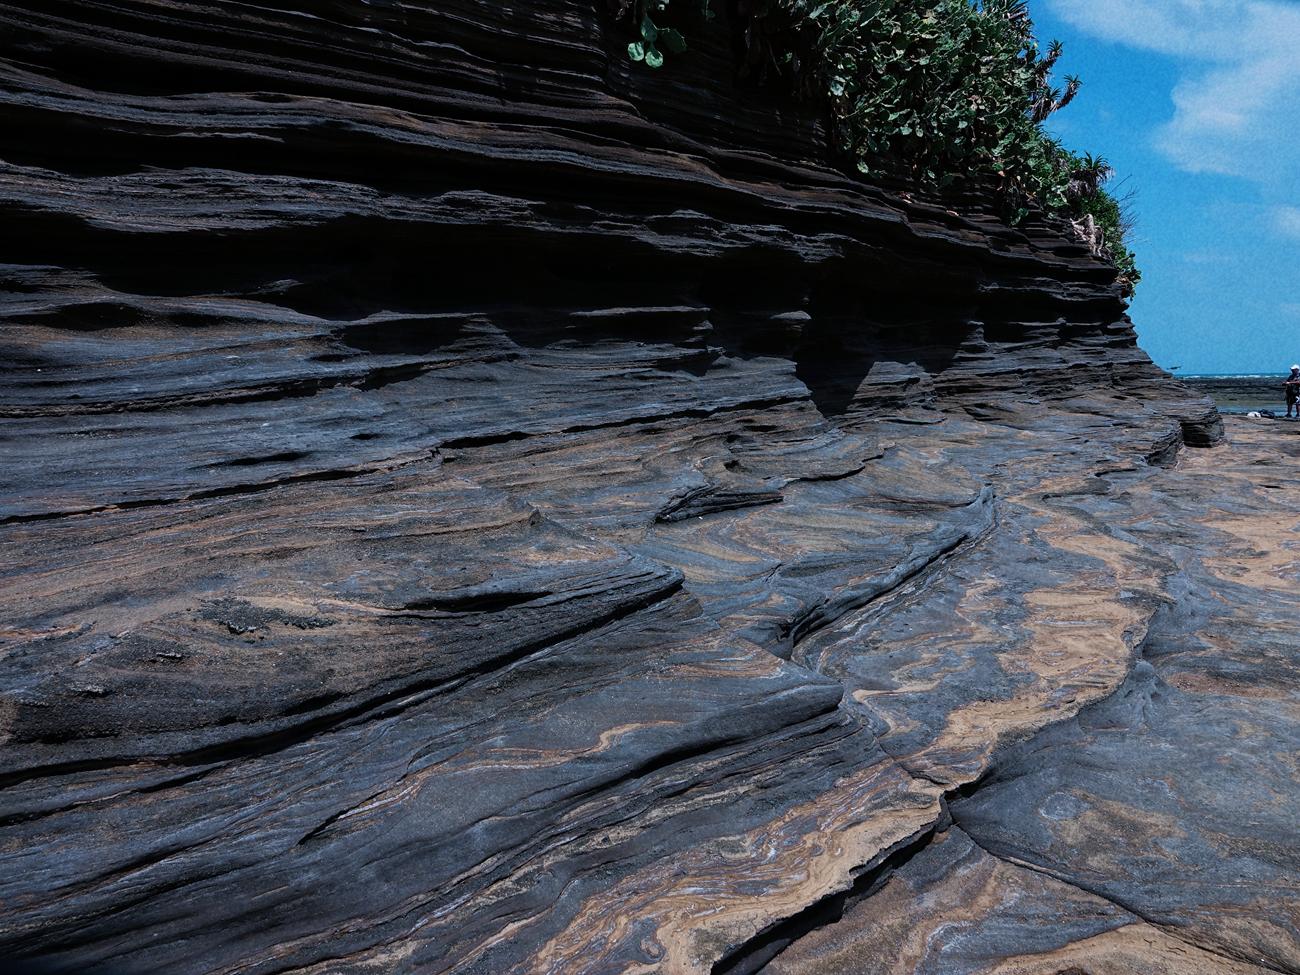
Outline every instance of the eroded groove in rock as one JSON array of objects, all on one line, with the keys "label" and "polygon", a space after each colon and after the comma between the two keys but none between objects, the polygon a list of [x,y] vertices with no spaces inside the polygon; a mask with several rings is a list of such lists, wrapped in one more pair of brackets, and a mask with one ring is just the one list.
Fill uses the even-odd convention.
[{"label": "eroded groove in rock", "polygon": [[1108,901],[1043,875],[990,856],[957,827],[939,834],[898,868],[866,898],[857,901],[833,924],[815,931],[762,970],[773,975],[816,975],[833,972],[848,975],[884,971],[914,972],[918,975],[964,975],[1019,972],[1049,975],[1074,970],[1104,973],[1149,972],[1158,975],[1176,975],[1191,971],[1237,975],[1263,975],[1271,969],[1228,959],[1185,942]]},{"label": "eroded groove in rock", "polygon": [[1123,507],[1140,512],[1155,491],[1162,522],[1129,513],[1135,535],[1157,538],[1176,558],[1181,570],[1170,586],[1175,601],[1161,612],[1144,647],[1144,659],[1117,695],[1007,754],[992,782],[953,808],[964,827],[994,852],[1055,872],[1069,881],[1125,903],[1220,954],[1288,973],[1300,969],[1300,900],[1294,882],[1298,848],[1293,823],[1298,777],[1293,756],[1300,741],[1300,717],[1291,688],[1300,658],[1294,638],[1300,598],[1291,576],[1295,557],[1289,537],[1300,514],[1285,494],[1268,488],[1268,469],[1287,465],[1288,439],[1242,427],[1231,450],[1217,452],[1212,464],[1191,456],[1174,477],[1128,489]]},{"label": "eroded groove in rock", "polygon": [[[1043,215],[1008,228],[994,199],[972,190],[949,198],[863,182],[834,168],[818,108],[736,83],[733,9],[660,74],[630,65],[622,32],[589,0],[215,3],[204,0],[0,0],[0,219],[0,707],[0,956],[83,972],[707,972],[717,963],[814,973],[869,957],[880,971],[1169,970],[1181,950],[1216,972],[1295,968],[1295,851],[1281,831],[1295,797],[1293,592],[1284,587],[1291,508],[1262,484],[1286,477],[1284,453],[1247,433],[1203,459],[1224,432],[1214,409],[1155,368],[1137,346],[1111,268]],[[1160,796],[1136,788],[1166,751],[1180,774]],[[1229,823],[1216,790],[1245,789],[1254,820]],[[961,829],[992,850],[1055,872],[1061,884],[982,854]],[[1167,609],[1189,592],[1214,593],[1208,617]],[[1233,869],[1271,887],[1270,904],[1230,887]],[[1179,930],[1177,943],[1083,885]],[[1222,772],[1195,757],[1218,747],[1242,762]]]},{"label": "eroded groove in rock", "polygon": [[[1288,574],[1295,561],[1288,535],[1300,515],[1285,495],[1268,486],[1290,449],[1286,437],[1235,426],[1233,444],[1203,458],[1194,454],[1160,476],[1107,475],[1105,490],[1072,494],[1118,530],[1115,541],[1143,542],[1179,568],[1165,581],[1166,599],[1149,623],[1136,664],[1113,690],[1088,707],[997,755],[990,773],[971,788],[955,789],[951,812],[963,831],[1014,869],[1029,869],[1130,915],[1122,933],[1068,935],[1056,927],[1067,896],[1034,894],[1033,902],[1051,905],[1051,913],[1035,922],[1054,935],[1014,936],[984,906],[971,918],[966,905],[989,904],[987,890],[962,889],[971,871],[935,856],[952,877],[920,876],[888,882],[906,889],[906,907],[885,893],[809,936],[771,963],[772,973],[899,971],[1054,973],[1070,966],[1097,972],[1295,972],[1299,900],[1293,881],[1298,856],[1292,823],[1298,776],[1291,758],[1297,726],[1292,685],[1297,660],[1294,616],[1300,601]],[[1024,895],[999,892],[1004,912]],[[876,691],[869,702],[890,701],[894,694]]]}]

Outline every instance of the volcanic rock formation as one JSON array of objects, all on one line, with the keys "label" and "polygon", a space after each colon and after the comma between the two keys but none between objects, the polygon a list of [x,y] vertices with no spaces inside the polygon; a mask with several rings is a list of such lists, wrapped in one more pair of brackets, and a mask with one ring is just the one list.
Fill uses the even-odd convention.
[{"label": "volcanic rock formation", "polygon": [[1222,447],[1218,415],[1139,351],[1111,269],[1059,223],[1038,215],[1014,230],[980,194],[939,199],[842,175],[815,107],[737,82],[733,9],[658,74],[626,61],[624,29],[594,0],[44,0],[0,5],[1,165],[0,444],[0,956],[48,971],[133,973],[542,972],[1300,972],[1296,556],[1293,439],[1243,424]]}]

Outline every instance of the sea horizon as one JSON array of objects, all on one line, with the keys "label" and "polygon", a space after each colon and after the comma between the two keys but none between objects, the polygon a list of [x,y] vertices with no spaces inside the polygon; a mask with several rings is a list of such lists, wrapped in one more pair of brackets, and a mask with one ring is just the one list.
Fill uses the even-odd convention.
[{"label": "sea horizon", "polygon": [[1288,370],[1284,368],[1279,370],[1262,372],[1197,373],[1184,373],[1178,370],[1161,367],[1181,379],[1267,379],[1276,376],[1285,376]]}]

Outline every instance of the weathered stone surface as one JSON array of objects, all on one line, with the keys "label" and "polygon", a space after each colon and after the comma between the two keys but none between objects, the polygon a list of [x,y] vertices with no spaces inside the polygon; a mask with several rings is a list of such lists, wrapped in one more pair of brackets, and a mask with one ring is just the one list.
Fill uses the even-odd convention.
[{"label": "weathered stone surface", "polygon": [[1076,497],[1076,505],[1095,511],[1115,537],[1109,551],[1156,551],[1171,560],[1163,580],[1163,606],[1151,619],[1122,684],[1087,708],[996,755],[990,775],[954,796],[950,808],[956,824],[832,924],[783,953],[771,966],[773,972],[1181,972],[1296,971],[1300,939],[1295,803],[1300,799],[1296,686],[1300,589],[1294,579],[1300,506],[1278,481],[1294,467],[1294,440],[1287,430],[1234,419],[1228,447],[1182,455],[1175,469],[1104,474],[1104,490]]},{"label": "weathered stone surface", "polygon": [[805,975],[904,972],[932,975],[1057,975],[1083,972],[1112,975],[1137,972],[1167,975],[1195,972],[1261,975],[1267,969],[1227,959],[1189,943],[1150,924],[1113,903],[1038,872],[1010,864],[983,851],[957,827],[946,830],[846,912],[840,922],[817,929],[767,967],[771,975]]},{"label": "weathered stone surface", "polygon": [[735,84],[732,11],[659,75],[627,64],[624,37],[598,3],[49,1],[36,10],[0,3],[3,252],[0,256],[0,477],[0,954],[61,972],[440,972],[830,971],[1119,972],[1297,970],[1294,522],[1285,431],[1237,426],[1224,447],[1215,409],[1154,368],[1137,347],[1110,269],[1045,218],[1013,231],[977,196],[938,200],[845,177],[832,167],[815,109]]},{"label": "weathered stone surface", "polygon": [[[1295,828],[1300,730],[1296,677],[1300,669],[1300,587],[1295,579],[1300,506],[1275,477],[1294,468],[1294,438],[1236,420],[1233,448],[1185,459],[1176,473],[1125,490],[1112,516],[1137,538],[1149,540],[1171,552],[1180,570],[1167,583],[1173,602],[1162,610],[1125,685],[1111,698],[1007,754],[996,773],[979,791],[953,806],[956,819],[993,852],[1043,869],[1101,895],[1222,954],[1286,971],[1300,969],[1300,842]],[[1134,516],[1154,507],[1158,515]]]}]

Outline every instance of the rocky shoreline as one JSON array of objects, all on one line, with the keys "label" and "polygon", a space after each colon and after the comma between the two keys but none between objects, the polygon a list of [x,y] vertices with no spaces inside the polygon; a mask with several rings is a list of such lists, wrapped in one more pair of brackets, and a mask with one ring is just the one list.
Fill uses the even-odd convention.
[{"label": "rocky shoreline", "polygon": [[1286,407],[1283,389],[1283,374],[1275,376],[1203,377],[1186,377],[1183,381],[1188,387],[1211,398],[1222,413],[1242,413],[1269,410],[1281,416],[1285,415]]},{"label": "rocky shoreline", "polygon": [[1042,214],[1010,229],[983,195],[940,198],[848,177],[833,166],[818,109],[735,83],[735,10],[658,75],[632,64],[603,2],[330,3],[319,6],[52,0],[36,12],[0,5],[3,218],[0,517],[0,957],[44,971],[91,973],[955,973],[1300,972],[1297,563],[1290,427],[1221,418],[1210,399],[1158,370],[1138,347],[1114,269]]}]

